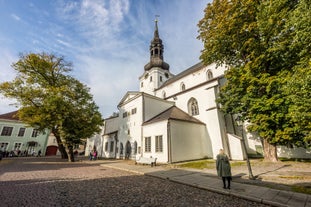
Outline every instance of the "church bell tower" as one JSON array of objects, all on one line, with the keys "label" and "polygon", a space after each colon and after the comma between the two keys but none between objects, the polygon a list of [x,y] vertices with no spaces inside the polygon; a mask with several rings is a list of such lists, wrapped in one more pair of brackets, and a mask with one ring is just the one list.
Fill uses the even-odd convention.
[{"label": "church bell tower", "polygon": [[158,21],[156,18],[155,23],[154,36],[151,42],[149,52],[150,50],[150,61],[144,67],[144,71],[143,76],[139,77],[140,83],[140,91],[143,92],[153,95],[155,95],[155,89],[159,88],[163,83],[171,77],[173,76],[169,71],[169,64],[165,63],[163,58],[164,48],[162,41],[159,36],[158,25]]}]

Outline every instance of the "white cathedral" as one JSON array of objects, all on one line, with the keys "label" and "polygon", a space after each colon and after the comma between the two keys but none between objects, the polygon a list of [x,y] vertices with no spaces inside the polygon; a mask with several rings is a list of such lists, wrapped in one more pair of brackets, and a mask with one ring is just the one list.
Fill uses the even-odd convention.
[{"label": "white cathedral", "polygon": [[[207,158],[215,158],[218,153],[219,149],[224,149],[231,159],[238,160],[243,160],[246,156],[261,157],[263,152],[260,139],[256,136],[245,131],[245,125],[237,126],[233,116],[226,116],[221,112],[220,107],[215,101],[221,85],[225,83],[224,72],[226,67],[218,67],[214,64],[206,65],[199,63],[175,75],[169,72],[169,64],[164,62],[163,55],[164,46],[159,36],[157,21],[155,21],[155,31],[150,47],[150,61],[144,67],[144,72],[139,78],[139,91],[128,91],[120,101],[117,107],[119,112],[108,118],[104,119],[104,125],[101,133],[87,139],[85,155],[89,154],[91,150],[96,149],[100,158],[133,159],[139,156],[157,158],[158,163],[170,163]],[[242,144],[241,139],[245,139],[246,149]]]}]

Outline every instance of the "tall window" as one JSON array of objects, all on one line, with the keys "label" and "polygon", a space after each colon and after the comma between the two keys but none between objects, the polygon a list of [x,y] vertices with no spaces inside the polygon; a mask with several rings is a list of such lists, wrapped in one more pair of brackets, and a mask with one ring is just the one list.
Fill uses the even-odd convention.
[{"label": "tall window", "polygon": [[163,140],[162,135],[158,135],[160,136],[156,136],[155,139],[155,143],[156,147],[155,151],[158,152],[163,152]]},{"label": "tall window", "polygon": [[13,129],[13,127],[3,127],[1,134],[1,136],[11,136]]},{"label": "tall window", "polygon": [[151,137],[145,137],[145,152],[151,152]]},{"label": "tall window", "polygon": [[199,113],[198,103],[196,99],[195,98],[191,98],[188,102],[188,113],[193,116],[196,115],[200,114]]},{"label": "tall window", "polygon": [[208,70],[207,73],[207,80],[209,80],[213,78],[213,74],[211,70]]},{"label": "tall window", "polygon": [[114,150],[114,142],[110,142],[110,152],[113,152]]},{"label": "tall window", "polygon": [[164,81],[162,80],[162,76],[160,76],[160,82]]},{"label": "tall window", "polygon": [[134,154],[137,154],[137,142],[135,140],[134,145],[134,150],[133,148]]},{"label": "tall window", "polygon": [[152,82],[152,76],[150,76],[150,82]]},{"label": "tall window", "polygon": [[105,145],[105,150],[107,153],[108,149],[108,142],[106,142]]},{"label": "tall window", "polygon": [[19,137],[23,137],[25,133],[26,128],[25,130],[25,128],[20,128],[19,131],[18,135]]},{"label": "tall window", "polygon": [[32,136],[33,137],[37,137],[39,133],[40,132],[36,129],[33,129]]}]

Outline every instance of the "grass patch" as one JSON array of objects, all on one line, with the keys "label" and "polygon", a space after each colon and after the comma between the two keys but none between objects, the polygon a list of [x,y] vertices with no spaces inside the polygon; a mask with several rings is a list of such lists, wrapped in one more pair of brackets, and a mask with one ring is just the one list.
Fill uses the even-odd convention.
[{"label": "grass patch", "polygon": [[193,161],[184,163],[177,164],[175,165],[182,168],[186,168],[201,169],[207,169],[205,168],[211,169],[215,168],[215,161],[213,160],[201,160],[197,161]]},{"label": "grass patch", "polygon": [[311,186],[298,186],[294,185],[296,186],[292,186],[292,191],[300,193],[309,194],[311,194]]}]

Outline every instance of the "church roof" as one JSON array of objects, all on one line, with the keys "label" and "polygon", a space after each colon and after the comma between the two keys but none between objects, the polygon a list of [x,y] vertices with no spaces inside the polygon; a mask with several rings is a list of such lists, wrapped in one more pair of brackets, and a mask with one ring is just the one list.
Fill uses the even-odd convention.
[{"label": "church roof", "polygon": [[15,111],[3,114],[0,115],[0,119],[11,120],[18,120],[19,122],[19,119],[17,115],[18,111],[17,110]]},{"label": "church roof", "polygon": [[175,106],[173,106],[159,114],[158,115],[143,123],[143,125],[145,125],[161,121],[166,120],[176,120],[190,122],[200,124],[205,124],[199,120],[191,116],[182,110]]},{"label": "church roof", "polygon": [[204,62],[200,62],[187,69],[178,74],[173,77],[169,79],[165,82],[157,89],[155,90],[158,90],[178,80],[184,77],[201,69],[205,66],[203,63]]}]

